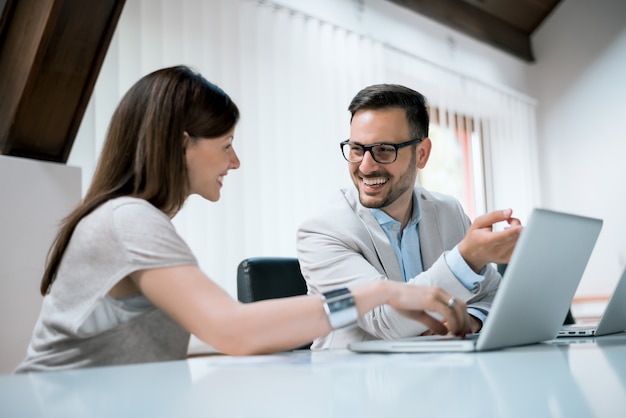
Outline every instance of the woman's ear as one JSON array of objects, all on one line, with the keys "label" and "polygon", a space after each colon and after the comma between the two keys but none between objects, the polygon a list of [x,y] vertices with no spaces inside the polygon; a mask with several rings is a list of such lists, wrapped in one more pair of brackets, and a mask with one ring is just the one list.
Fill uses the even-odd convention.
[{"label": "woman's ear", "polygon": [[184,130],[183,137],[183,147],[185,151],[186,151],[188,144],[190,140],[190,138],[189,134],[185,131]]},{"label": "woman's ear", "polygon": [[430,138],[426,137],[418,144],[416,148],[417,158],[416,157],[417,163],[417,168],[422,169],[424,168],[428,160],[431,151],[432,145]]}]

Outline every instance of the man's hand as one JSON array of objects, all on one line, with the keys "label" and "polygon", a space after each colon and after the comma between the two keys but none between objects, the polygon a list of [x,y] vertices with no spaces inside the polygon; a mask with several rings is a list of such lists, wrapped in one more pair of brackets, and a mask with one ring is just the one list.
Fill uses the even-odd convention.
[{"label": "man's hand", "polygon": [[481,330],[482,326],[482,321],[471,315],[470,316],[470,323],[471,333],[477,333]]},{"label": "man's hand", "polygon": [[[461,255],[470,267],[478,274],[487,263],[507,263],[509,260],[521,232],[523,228],[518,218],[512,218],[512,209],[505,209],[491,212],[481,216],[477,217],[458,246],[459,251]],[[505,221],[510,225],[501,231],[493,231],[493,225]]]},{"label": "man's hand", "polygon": [[[481,330],[482,326],[482,321],[473,316],[466,312],[466,316],[467,318],[466,323],[470,325],[468,327],[462,335],[473,333],[477,333]],[[442,334],[430,329],[429,329],[420,334],[422,336],[426,336],[438,334]],[[448,324],[444,320],[443,325],[447,328]]]}]

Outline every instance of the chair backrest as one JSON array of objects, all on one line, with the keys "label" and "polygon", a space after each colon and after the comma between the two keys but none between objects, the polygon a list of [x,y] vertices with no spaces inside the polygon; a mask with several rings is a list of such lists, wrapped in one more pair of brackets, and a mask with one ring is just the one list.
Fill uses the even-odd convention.
[{"label": "chair backrest", "polygon": [[[301,273],[298,259],[285,257],[257,257],[243,260],[239,265],[237,271],[237,295],[239,301],[246,303],[269,299],[303,295],[307,294],[307,288],[306,283]],[[308,343],[296,349],[309,349],[312,343]]]},{"label": "chair backrest", "polygon": [[299,263],[297,258],[281,257],[256,257],[245,259],[239,264],[237,272],[237,295],[239,300],[245,303],[268,299],[279,298],[307,294],[307,289],[306,282],[302,276]]}]

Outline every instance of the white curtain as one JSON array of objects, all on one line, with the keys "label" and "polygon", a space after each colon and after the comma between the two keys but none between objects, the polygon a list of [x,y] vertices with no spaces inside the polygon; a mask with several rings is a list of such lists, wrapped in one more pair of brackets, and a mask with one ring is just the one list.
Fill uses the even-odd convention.
[{"label": "white curtain", "polygon": [[484,140],[486,151],[488,209],[512,206],[525,214],[535,204],[534,165],[534,102],[514,93],[486,86],[397,50],[392,46],[266,1],[235,0],[127,0],[69,161],[83,168],[84,190],[88,185],[112,113],[122,95],[142,76],[158,68],[179,64],[190,65],[224,89],[240,107],[242,117],[236,131],[234,144],[243,165],[227,176],[220,201],[212,204],[192,196],[173,222],[190,245],[205,272],[232,295],[236,294],[236,267],[245,258],[255,256],[295,256],[295,232],[301,221],[323,208],[331,192],[350,183],[346,165],[340,153],[338,143],[349,136],[348,104],[357,91],[370,84],[385,82],[403,83],[422,92],[437,106],[466,114],[484,122],[490,131]]}]

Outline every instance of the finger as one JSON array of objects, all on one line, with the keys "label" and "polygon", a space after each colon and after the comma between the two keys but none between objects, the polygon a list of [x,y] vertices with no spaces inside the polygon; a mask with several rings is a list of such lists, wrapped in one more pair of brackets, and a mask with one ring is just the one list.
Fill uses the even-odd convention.
[{"label": "finger", "polygon": [[465,319],[466,305],[464,301],[454,297],[442,291],[439,301],[443,303],[443,312],[440,312],[445,319],[444,323],[445,323],[450,333],[457,334],[465,327]]},{"label": "finger", "polygon": [[[464,324],[465,322],[465,326],[462,327],[463,332],[461,332],[461,335],[465,335],[471,333],[473,333],[472,326],[472,319],[468,312],[466,310],[464,314],[465,319]],[[429,330],[422,334],[423,335],[431,335],[433,333]],[[444,321],[443,323],[449,329],[447,322]],[[425,333],[430,332],[430,334]]]},{"label": "finger", "polygon": [[472,333],[471,319],[469,314],[466,309],[463,313],[463,326],[461,327],[456,335],[464,336]]},{"label": "finger", "polygon": [[521,221],[517,218],[510,218],[508,221],[509,225],[512,226],[521,226]]},{"label": "finger", "polygon": [[462,310],[460,313],[461,318],[459,320],[459,325],[457,329],[453,329],[449,328],[449,333],[455,335],[460,336],[464,336],[467,332],[467,326],[466,317],[467,315],[466,310]]},{"label": "finger", "polygon": [[476,227],[479,228],[489,227],[498,222],[507,221],[511,218],[512,213],[512,209],[507,209],[503,210],[498,210],[487,213],[477,217],[472,224]]},{"label": "finger", "polygon": [[446,323],[448,327],[449,332],[455,335],[465,335],[469,326],[470,328],[470,320],[469,315],[467,311],[467,306],[465,302],[459,299],[455,298],[455,304],[451,309],[450,304],[450,300],[448,300],[447,307],[452,311],[455,321]]},{"label": "finger", "polygon": [[491,231],[487,234],[482,234],[481,239],[485,242],[489,242],[493,244],[502,245],[509,243],[515,244],[518,239],[521,232],[523,230],[523,226],[515,224],[516,225],[510,225],[500,230]]}]

